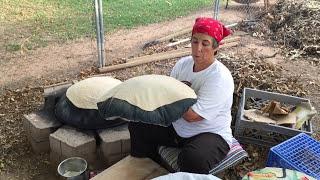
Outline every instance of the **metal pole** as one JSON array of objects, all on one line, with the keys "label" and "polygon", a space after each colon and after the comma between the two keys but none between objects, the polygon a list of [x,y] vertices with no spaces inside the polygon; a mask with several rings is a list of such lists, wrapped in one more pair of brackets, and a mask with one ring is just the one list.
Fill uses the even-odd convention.
[{"label": "metal pole", "polygon": [[96,26],[97,42],[98,58],[99,67],[101,68],[102,67],[101,54],[101,48],[100,43],[101,45],[100,29],[100,22],[99,13],[98,0],[94,0],[95,6],[95,12]]},{"label": "metal pole", "polygon": [[218,20],[216,19],[218,19],[219,9],[219,0],[215,0],[214,5],[214,19]]},{"label": "metal pole", "polygon": [[103,15],[102,0],[99,0],[99,10],[100,26],[100,35],[101,51],[100,49],[101,53],[101,59],[102,67],[106,66],[105,65],[105,46],[104,42],[105,44],[104,33],[104,28]]}]

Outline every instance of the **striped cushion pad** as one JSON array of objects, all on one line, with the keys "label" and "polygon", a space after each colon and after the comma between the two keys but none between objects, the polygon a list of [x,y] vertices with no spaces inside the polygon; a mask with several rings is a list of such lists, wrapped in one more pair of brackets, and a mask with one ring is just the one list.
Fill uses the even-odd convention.
[{"label": "striped cushion pad", "polygon": [[[210,174],[216,174],[222,171],[235,165],[248,156],[247,152],[246,152],[235,138],[233,138],[231,148],[226,157],[215,167],[210,171]],[[160,148],[159,146],[158,153],[160,154],[161,158],[167,166],[169,166],[173,171],[177,172],[181,171],[180,170],[177,164],[178,156],[181,151],[181,149],[177,148],[161,146]]]}]

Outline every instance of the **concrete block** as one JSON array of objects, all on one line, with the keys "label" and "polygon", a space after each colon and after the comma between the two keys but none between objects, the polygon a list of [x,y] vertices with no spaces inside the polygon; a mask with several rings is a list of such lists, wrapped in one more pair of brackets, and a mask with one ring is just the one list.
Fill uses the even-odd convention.
[{"label": "concrete block", "polygon": [[81,150],[81,148],[75,148],[70,146],[65,143],[62,142],[61,145],[61,152],[62,157],[66,158],[73,157],[79,157],[83,158],[90,164],[95,163],[96,159],[97,161],[97,156],[96,151],[88,152]]},{"label": "concrete block", "polygon": [[130,135],[128,129],[127,124],[124,125],[108,129],[98,131],[99,137],[101,139],[101,143],[100,147],[104,158],[108,161],[111,161],[107,159],[112,156],[117,156],[122,157],[130,152]]},{"label": "concrete block", "polygon": [[50,145],[49,141],[46,141],[36,142],[34,139],[30,138],[29,141],[31,145],[34,152],[39,154],[42,153],[46,153],[50,151]]},{"label": "concrete block", "polygon": [[61,123],[57,120],[56,120],[54,116],[48,113],[42,111],[38,111],[38,112],[31,113],[27,115],[24,115],[26,123],[25,121],[26,127],[28,123],[29,125],[29,131],[30,135],[34,140],[38,142],[43,141],[48,141],[49,139],[49,135],[61,126]]},{"label": "concrete block", "polygon": [[104,157],[107,157],[111,155],[119,155],[117,154],[121,155],[121,140],[117,140],[119,141],[111,142],[106,142],[102,143],[100,147],[102,150]]},{"label": "concrete block", "polygon": [[[63,153],[68,157],[69,153],[82,154],[86,154],[95,153],[96,151],[96,139],[95,141],[94,136],[90,136],[94,139],[89,139],[86,141],[82,141],[82,144],[79,139],[79,144],[72,144],[69,142],[62,142],[61,145],[61,151],[66,153]],[[71,154],[70,155],[73,155]]]},{"label": "concrete block", "polygon": [[50,166],[54,173],[55,172],[57,171],[57,168],[60,163],[63,159],[62,160],[61,155],[55,152],[51,151],[50,154]]},{"label": "concrete block", "polygon": [[56,138],[55,137],[54,135],[50,135],[49,140],[50,147],[51,151],[52,151],[56,153],[57,153],[60,157],[62,153],[61,148],[61,143],[60,139]]},{"label": "concrete block", "polygon": [[43,111],[39,111],[37,112],[31,113],[27,115],[24,115],[25,119],[23,121],[23,125],[30,143],[34,152],[39,153],[45,152],[49,152],[50,148],[49,141],[49,137],[50,133],[54,132],[57,128],[61,126],[61,123],[55,119],[53,115],[50,115],[50,114]]},{"label": "concrete block", "polygon": [[118,162],[125,157],[126,156],[124,156],[121,154],[117,154],[113,155],[110,155],[106,160],[107,165],[110,166]]},{"label": "concrete block", "polygon": [[123,139],[122,142],[122,154],[126,156],[128,154],[130,154],[131,148],[131,143],[130,139]]},{"label": "concrete block", "polygon": [[42,153],[46,152],[45,153],[50,151],[50,145],[49,141],[37,141],[32,138],[30,134],[30,125],[28,121],[23,121],[23,126],[26,132],[28,140],[31,145],[32,149],[35,153]]},{"label": "concrete block", "polygon": [[22,122],[23,123],[23,127],[28,137],[30,134],[30,124],[26,117],[28,115],[24,115],[24,118]]},{"label": "concrete block", "polygon": [[124,157],[126,157],[130,155],[130,151],[129,153],[125,153],[121,155]]},{"label": "concrete block", "polygon": [[62,157],[67,158],[76,156],[81,157],[85,159],[89,162],[94,162],[96,159],[96,141],[94,137],[94,134],[90,131],[81,131],[71,127],[65,126],[63,126],[56,131],[50,135],[50,145],[51,151],[56,153]]}]

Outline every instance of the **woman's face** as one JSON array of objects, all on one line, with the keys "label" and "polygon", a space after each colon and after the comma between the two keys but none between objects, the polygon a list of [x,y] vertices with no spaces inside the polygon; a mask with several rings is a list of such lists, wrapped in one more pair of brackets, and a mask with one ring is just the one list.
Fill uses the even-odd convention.
[{"label": "woman's face", "polygon": [[215,48],[214,49],[212,40],[213,41],[212,37],[206,34],[198,33],[195,34],[194,33],[191,39],[192,51],[192,55],[195,62],[195,64],[205,64],[209,63],[210,64],[212,63],[214,58],[214,54],[217,50],[219,48]]}]

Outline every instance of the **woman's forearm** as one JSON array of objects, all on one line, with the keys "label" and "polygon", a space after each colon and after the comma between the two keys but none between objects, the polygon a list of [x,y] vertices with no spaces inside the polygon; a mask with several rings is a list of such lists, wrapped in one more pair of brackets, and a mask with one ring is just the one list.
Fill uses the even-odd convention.
[{"label": "woman's forearm", "polygon": [[184,113],[182,117],[187,121],[190,122],[202,121],[200,120],[205,119],[192,110],[192,108],[189,108],[187,112]]}]

